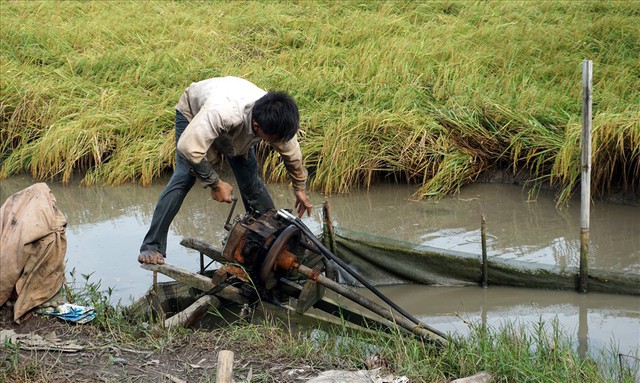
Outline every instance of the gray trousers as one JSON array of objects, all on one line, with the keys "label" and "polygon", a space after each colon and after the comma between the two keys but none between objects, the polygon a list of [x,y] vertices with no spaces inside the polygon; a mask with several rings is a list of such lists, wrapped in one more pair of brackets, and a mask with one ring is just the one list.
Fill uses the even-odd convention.
[{"label": "gray trousers", "polygon": [[[154,250],[159,252],[166,257],[167,238],[170,225],[178,212],[187,194],[195,184],[196,178],[190,170],[190,165],[180,153],[176,151],[176,165],[172,176],[161,194],[155,208],[150,226],[139,251]],[[225,156],[234,174],[246,212],[256,211],[262,213],[275,208],[273,201],[262,180],[259,176],[258,166],[254,148],[251,148],[246,158],[242,156],[233,157]],[[189,122],[181,112],[176,111],[175,126],[175,139],[177,144],[179,138],[186,128]],[[220,221],[222,226],[226,217],[222,217]]]}]

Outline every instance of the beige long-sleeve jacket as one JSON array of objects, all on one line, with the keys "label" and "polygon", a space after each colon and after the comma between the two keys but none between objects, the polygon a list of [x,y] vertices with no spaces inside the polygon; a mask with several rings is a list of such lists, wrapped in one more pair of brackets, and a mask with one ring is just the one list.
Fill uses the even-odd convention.
[{"label": "beige long-sleeve jacket", "polygon": [[[254,103],[267,92],[248,81],[237,77],[219,77],[193,83],[186,89],[175,107],[189,120],[189,124],[181,136],[176,148],[191,164],[199,164],[204,160],[215,162],[218,153],[233,156],[246,156],[250,148],[262,140],[252,132],[252,110]],[[307,171],[303,164],[301,151],[296,135],[290,141],[269,143],[282,158],[295,190],[304,190],[306,185]]]}]

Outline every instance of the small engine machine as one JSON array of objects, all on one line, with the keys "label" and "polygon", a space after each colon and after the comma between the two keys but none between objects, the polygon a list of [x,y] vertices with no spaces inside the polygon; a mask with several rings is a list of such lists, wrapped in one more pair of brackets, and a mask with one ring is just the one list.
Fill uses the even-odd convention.
[{"label": "small engine machine", "polygon": [[[232,207],[224,227],[229,233],[220,256],[225,262],[221,270],[246,282],[245,286],[252,285],[258,295],[269,299],[277,295],[279,290],[284,290],[298,284],[292,281],[302,281],[302,286],[298,286],[294,295],[297,300],[296,312],[303,313],[323,299],[325,287],[369,309],[388,320],[419,336],[428,338],[442,344],[446,342],[443,334],[423,324],[393,302],[351,269],[347,264],[328,250],[302,221],[285,209],[265,211],[262,215],[256,212],[237,217],[231,222],[237,199],[234,198]],[[334,277],[333,262],[356,279],[377,296],[394,309],[396,313],[358,294],[354,291],[336,282]],[[332,313],[340,314],[343,310],[339,309]]]}]

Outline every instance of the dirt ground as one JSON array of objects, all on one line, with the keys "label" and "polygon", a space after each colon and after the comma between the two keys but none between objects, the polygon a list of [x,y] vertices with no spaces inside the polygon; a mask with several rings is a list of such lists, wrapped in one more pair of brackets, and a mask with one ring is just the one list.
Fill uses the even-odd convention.
[{"label": "dirt ground", "polygon": [[234,381],[269,382],[301,382],[318,375],[321,369],[290,360],[284,355],[240,341],[231,344],[215,332],[198,330],[184,332],[160,347],[126,346],[110,340],[92,324],[72,324],[56,318],[41,316],[33,316],[19,325],[12,321],[12,309],[5,306],[0,309],[0,330],[12,330],[19,334],[36,334],[55,342],[71,342],[83,348],[78,352],[18,349],[5,341],[0,347],[0,382],[211,382],[215,381],[217,358],[219,351],[226,349],[234,352]]}]

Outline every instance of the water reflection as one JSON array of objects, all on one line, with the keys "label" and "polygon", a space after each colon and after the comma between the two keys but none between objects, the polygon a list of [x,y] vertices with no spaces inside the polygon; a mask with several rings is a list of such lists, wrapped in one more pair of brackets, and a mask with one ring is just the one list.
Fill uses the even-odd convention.
[{"label": "water reflection", "polygon": [[[329,200],[335,224],[414,243],[480,254],[480,219],[485,214],[487,225],[489,257],[513,258],[563,267],[577,267],[579,259],[579,203],[574,202],[564,209],[557,210],[552,195],[541,192],[536,200],[530,200],[520,187],[508,185],[469,185],[459,195],[435,201],[411,201],[412,186],[380,185],[368,191],[357,191],[350,194],[327,196],[310,192],[310,198],[315,207],[312,216],[303,220],[315,232],[320,233],[321,211],[320,206],[325,199]],[[402,307],[411,308],[412,313],[442,331],[466,331],[456,313],[494,325],[504,318],[519,318],[532,321],[557,316],[565,327],[576,330],[580,349],[608,342],[613,335],[628,348],[637,348],[640,341],[640,300],[636,297],[610,296],[513,289],[480,289],[436,288],[424,289],[420,286],[404,286],[392,297]],[[114,187],[79,187],[48,183],[67,218],[68,270],[76,269],[78,274],[92,274],[91,280],[115,289],[113,299],[126,302],[143,294],[152,282],[150,273],[138,267],[136,259],[140,243],[146,232],[158,197],[167,180],[163,179],[146,188],[131,184]],[[640,274],[640,207],[617,205],[598,202],[591,208],[590,267]],[[171,228],[168,244],[168,263],[195,271],[199,265],[198,253],[178,245],[182,237],[196,237],[219,247],[226,233],[223,226],[231,205],[212,202],[207,192],[197,185],[187,197]],[[34,183],[29,177],[19,176],[0,181],[0,201]],[[277,207],[293,208],[293,194],[287,185],[269,185]]]},{"label": "water reflection", "polygon": [[[460,195],[435,201],[414,201],[410,199],[413,188],[399,185],[380,185],[368,191],[326,197],[317,193],[310,193],[310,197],[317,207],[326,199],[330,201],[334,224],[415,243],[480,254],[480,218],[484,213],[487,223],[487,244],[489,257],[513,258],[563,267],[579,265],[579,204],[574,203],[564,209],[557,209],[552,195],[541,192],[536,200],[528,200],[526,193],[515,185],[481,185],[467,186]],[[144,227],[148,224],[157,198],[166,180],[161,180],[146,189],[132,184],[114,187],[94,187],[64,186],[54,183],[49,184],[68,220],[70,228],[100,223],[124,217],[134,220]],[[640,207],[597,203],[592,207],[591,222],[590,267],[640,273]],[[172,228],[175,235],[198,237],[220,243],[225,233],[222,226],[230,206],[211,202],[207,192],[196,186],[188,196]],[[30,185],[33,181],[28,177],[13,177],[2,181],[0,192],[3,201],[12,193]],[[277,206],[293,208],[293,195],[286,185],[269,185]],[[307,224],[319,232],[321,209],[315,208],[312,218],[304,218]]]},{"label": "water reflection", "polygon": [[[486,217],[488,256],[528,261],[564,267],[568,266],[577,267],[579,262],[579,236],[580,230],[579,203],[574,202],[566,208],[557,209],[552,195],[543,191],[535,201],[528,200],[526,193],[518,186],[480,184],[467,186],[459,195],[436,201],[410,201],[412,188],[401,186],[379,186],[367,193],[356,193],[350,196],[333,196],[329,198],[334,212],[334,220],[339,225],[414,243],[480,254],[480,224],[483,213]],[[640,207],[609,204],[600,202],[591,207],[590,267],[640,273]]]},{"label": "water reflection", "polygon": [[[517,186],[480,184],[467,186],[459,195],[435,201],[411,201],[412,187],[397,185],[380,185],[368,191],[326,197],[317,193],[310,193],[310,198],[316,206],[312,217],[303,219],[316,232],[320,232],[321,212],[320,205],[325,198],[330,204],[335,225],[364,231],[414,243],[480,254],[480,220],[483,213],[486,217],[488,256],[515,259],[565,267],[577,267],[579,263],[579,204],[573,203],[564,209],[557,209],[552,195],[542,191],[536,200],[529,200],[526,192]],[[69,231],[85,238],[90,230],[95,229],[109,244],[119,243],[115,251],[133,257],[146,230],[157,198],[166,181],[160,180],[147,189],[132,184],[115,187],[95,187],[65,186],[55,183],[48,183],[67,218]],[[640,208],[599,202],[592,207],[591,218],[590,268],[597,268],[635,273],[640,273]],[[212,202],[206,191],[196,185],[188,196],[172,226],[169,256],[174,260],[186,251],[177,244],[182,237],[196,237],[220,246],[226,233],[223,224],[231,206]],[[9,195],[32,184],[30,177],[18,176],[0,182],[0,198],[3,202]],[[293,192],[285,185],[269,185],[277,207],[293,208]],[[122,236],[131,236],[131,240],[125,241]]]},{"label": "water reflection", "polygon": [[[630,296],[614,296],[607,294],[591,293],[587,295],[564,291],[543,291],[523,288],[493,287],[486,289],[479,287],[450,287],[446,288],[414,285],[380,287],[382,292],[401,307],[412,308],[412,314],[424,322],[446,333],[468,334],[471,330],[468,323],[478,324],[491,328],[501,328],[506,324],[520,324],[530,328],[542,322],[550,328],[555,320],[563,332],[575,340],[575,348],[584,355],[590,350],[610,349],[612,345],[624,353],[640,353],[640,298]],[[372,293],[360,288],[359,293],[370,298],[375,299]],[[343,303],[352,306],[351,302],[341,299]]]}]

